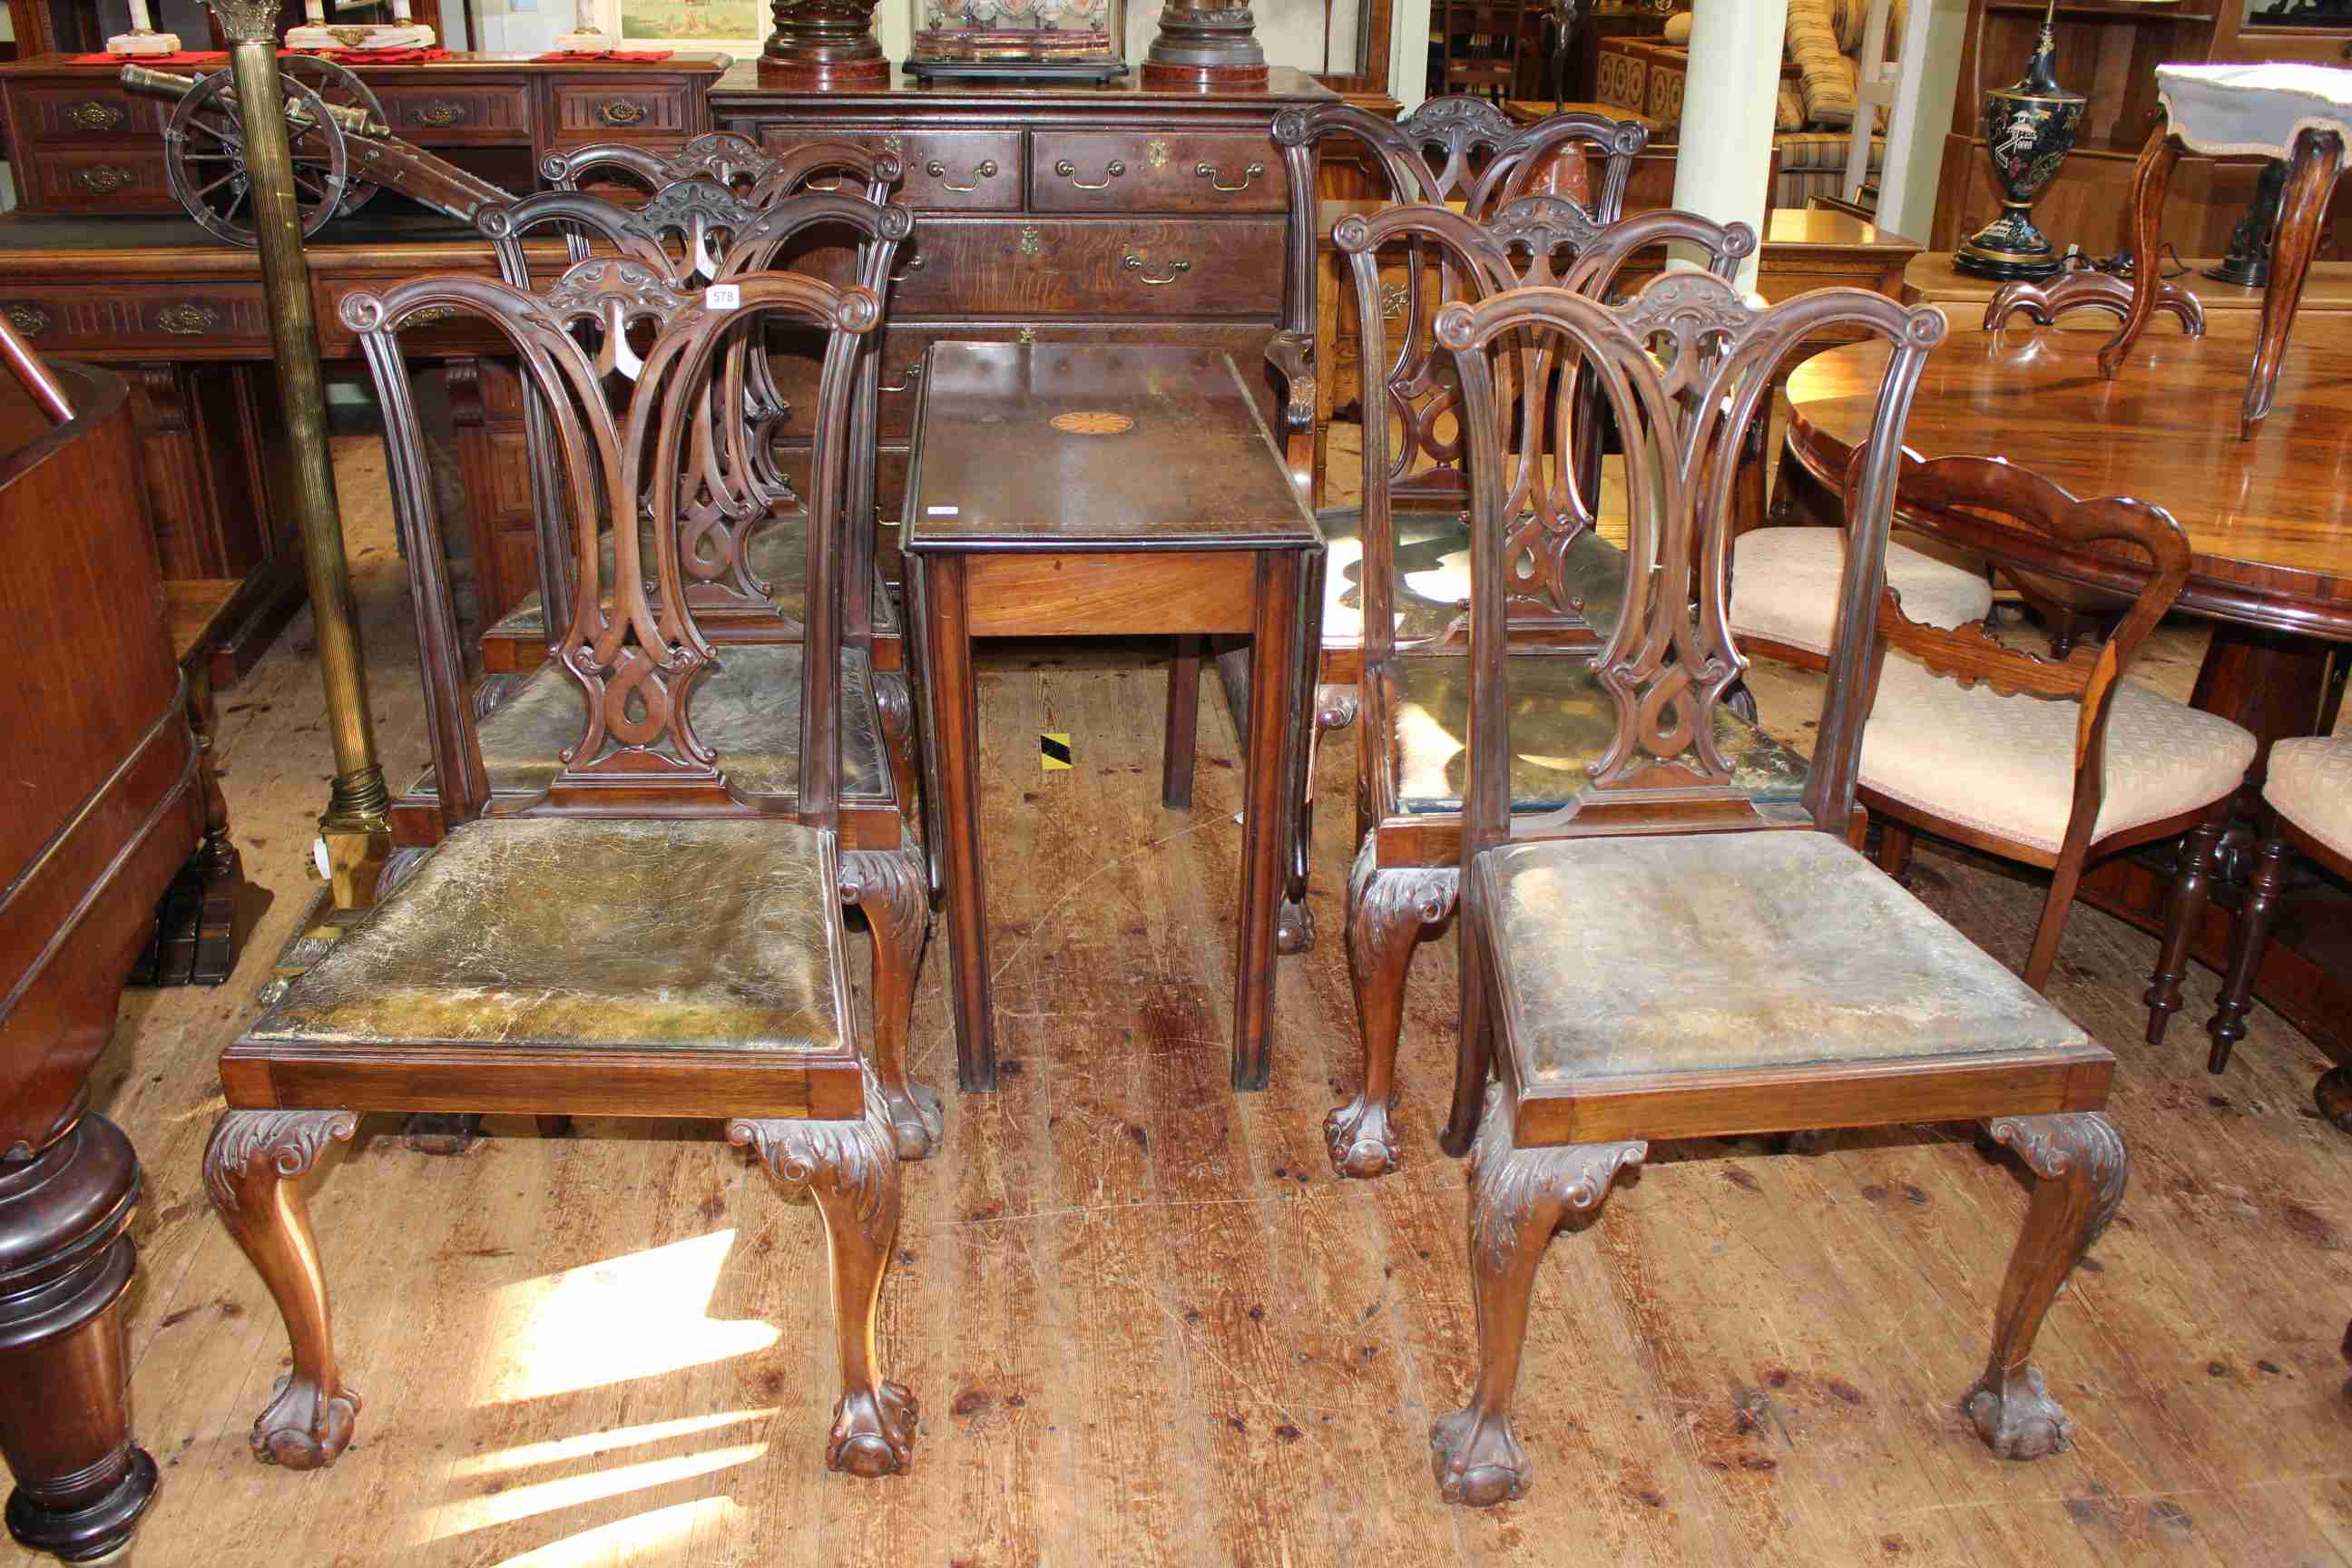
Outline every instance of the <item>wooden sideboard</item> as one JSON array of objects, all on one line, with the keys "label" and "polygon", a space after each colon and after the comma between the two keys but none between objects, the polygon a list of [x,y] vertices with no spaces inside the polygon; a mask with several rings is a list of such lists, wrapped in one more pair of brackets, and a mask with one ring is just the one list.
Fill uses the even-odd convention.
[{"label": "wooden sideboard", "polygon": [[[1285,289],[1286,175],[1270,130],[1278,110],[1336,97],[1300,72],[1277,68],[1263,90],[1153,91],[1130,81],[1103,87],[982,85],[934,89],[900,79],[885,89],[811,93],[761,89],[751,66],[737,66],[711,91],[712,121],[780,152],[811,140],[847,140],[898,154],[907,170],[898,198],[918,211],[917,228],[895,275],[883,354],[879,502],[885,523],[897,519],[922,355],[934,341],[1150,342],[1225,350],[1244,368],[1276,428],[1274,382],[1264,371],[1264,348],[1280,327]],[[815,362],[784,355],[778,367],[785,396],[805,407]],[[847,256],[809,256],[812,269],[846,279]]]},{"label": "wooden sideboard", "polygon": [[[242,579],[246,586],[227,616],[210,673],[222,687],[234,682],[303,600],[304,585],[282,445],[274,436],[281,423],[257,254],[221,247],[182,217],[48,217],[0,215],[0,311],[38,353],[113,364],[130,384],[137,451],[166,580]],[[499,345],[486,331],[455,321],[403,334],[412,357],[446,399],[465,488],[476,593],[490,616],[535,586],[535,553],[516,383],[503,361],[473,357]],[[359,375],[359,348],[336,314],[342,295],[439,268],[497,276],[492,249],[446,218],[374,209],[338,221],[309,247],[315,309],[330,375]],[[546,265],[559,265],[560,241],[539,247]]]},{"label": "wooden sideboard", "polygon": [[[649,63],[538,62],[526,57],[461,54],[444,63],[358,68],[396,133],[520,195],[539,188],[539,161],[548,153],[593,142],[623,141],[667,151],[709,129],[706,90],[730,64],[727,55],[680,52],[668,60]],[[167,186],[162,132],[172,106],[122,89],[112,64],[76,65],[69,55],[47,55],[0,66],[0,103],[21,212],[38,214],[171,214],[180,210]]]}]

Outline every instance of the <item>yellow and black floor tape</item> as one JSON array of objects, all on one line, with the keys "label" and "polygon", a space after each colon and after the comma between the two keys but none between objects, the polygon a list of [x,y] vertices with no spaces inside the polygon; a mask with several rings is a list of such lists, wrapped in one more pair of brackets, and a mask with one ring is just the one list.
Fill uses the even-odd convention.
[{"label": "yellow and black floor tape", "polygon": [[1039,746],[1042,771],[1069,771],[1072,767],[1072,752],[1069,734],[1066,732],[1041,733]]}]

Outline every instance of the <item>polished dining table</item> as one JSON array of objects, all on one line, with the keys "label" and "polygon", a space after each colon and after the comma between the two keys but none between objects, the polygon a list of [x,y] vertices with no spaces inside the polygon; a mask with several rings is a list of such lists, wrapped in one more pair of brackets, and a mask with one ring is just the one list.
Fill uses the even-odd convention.
[{"label": "polished dining table", "polygon": [[[1997,331],[1958,328],[1927,360],[1906,432],[1906,447],[1923,459],[1961,454],[2005,458],[2084,498],[2126,495],[2167,508],[2189,533],[2195,557],[2176,610],[2210,620],[2212,634],[2191,700],[2252,731],[2261,745],[2242,799],[2252,818],[2273,741],[2332,730],[2352,648],[2352,344],[2344,334],[2306,333],[2285,355],[2272,415],[2243,440],[2239,421],[2251,345],[2242,334],[2187,338],[2165,329],[2143,335],[2115,380],[2102,376],[2097,355],[2106,334],[2013,325]],[[2316,1090],[2323,1111],[2352,1131],[2352,891],[2315,874],[2298,882],[2284,904],[2257,983],[2257,993],[2336,1061]],[[1833,486],[1869,426],[1885,349],[1856,344],[1812,357],[1790,376],[1789,452],[1815,480]],[[2160,930],[2174,846],[2106,860],[2086,875],[2079,897],[2151,931]],[[2221,968],[2235,898],[2251,858],[2251,830],[2242,824],[2225,843],[2222,885],[2191,943],[2200,962]],[[2013,551],[2020,537],[1988,520],[1897,501],[1901,524],[1964,547],[1999,531]],[[2142,574],[2124,554],[2040,550],[2056,575],[2130,592]]]}]

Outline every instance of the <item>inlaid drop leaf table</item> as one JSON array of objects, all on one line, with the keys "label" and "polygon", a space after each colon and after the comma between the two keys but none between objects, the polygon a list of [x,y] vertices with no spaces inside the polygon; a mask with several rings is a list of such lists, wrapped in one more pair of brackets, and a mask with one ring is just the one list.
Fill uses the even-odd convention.
[{"label": "inlaid drop leaf table", "polygon": [[[1906,432],[1906,446],[1923,458],[1965,454],[2004,457],[2085,498],[2124,494],[2168,508],[2188,531],[2195,555],[2177,610],[2212,620],[2212,638],[2192,700],[2252,731],[2260,743],[2245,802],[2261,789],[2273,741],[2326,731],[2335,721],[2352,632],[2352,344],[2339,332],[2311,332],[2281,364],[2273,412],[2245,439],[2240,427],[2246,349],[2243,338],[2186,338],[2168,330],[2142,337],[2113,381],[2101,374],[2099,333],[2013,327],[2002,331],[1956,330],[1927,361]],[[2292,890],[2280,911],[2258,984],[2259,994],[2340,1063],[2352,1063],[2352,900],[2326,883]],[[1791,375],[1790,450],[1818,480],[1839,483],[1853,443],[1867,429],[1884,350],[1861,344],[1819,355]],[[2161,931],[2168,870],[2126,855],[2090,868],[2079,897],[2153,931]],[[1897,500],[1902,522],[1964,545],[1987,523]],[[2130,592],[2137,576],[2123,560],[2078,557],[2060,563],[2066,574]],[[2228,913],[2217,907],[2192,937],[2192,952],[2218,971],[2227,955]],[[2341,1066],[2321,1081],[2322,1103],[2332,1117],[2352,1094],[2352,1070]],[[2236,849],[2242,871],[2251,840]]]},{"label": "inlaid drop leaf table", "polygon": [[[913,438],[902,542],[915,599],[932,851],[943,887],[961,1089],[992,1090],[995,1070],[978,784],[980,756],[971,639],[982,636],[1247,635],[1252,642],[1233,1051],[1235,1087],[1264,1088],[1268,1073],[1286,779],[1302,739],[1305,620],[1323,542],[1231,356],[1213,349],[1113,344],[1013,344],[946,342],[928,351]],[[1189,731],[1199,682],[1171,683],[1169,730]],[[1162,790],[1171,805],[1189,801],[1189,781],[1167,777]]]}]

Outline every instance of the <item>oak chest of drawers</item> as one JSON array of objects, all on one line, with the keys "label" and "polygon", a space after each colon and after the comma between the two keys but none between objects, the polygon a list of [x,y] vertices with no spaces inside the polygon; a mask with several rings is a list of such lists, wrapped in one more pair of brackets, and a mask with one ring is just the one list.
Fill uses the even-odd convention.
[{"label": "oak chest of drawers", "polygon": [[[903,493],[905,453],[925,349],[939,340],[1150,342],[1223,349],[1245,370],[1272,424],[1276,397],[1262,355],[1282,323],[1286,263],[1286,174],[1270,132],[1277,112],[1334,96],[1300,72],[1276,68],[1267,88],[1248,92],[1154,92],[1135,85],[929,89],[901,79],[887,89],[816,94],[761,89],[748,65],[729,72],[709,96],[714,128],[750,134],[773,153],[815,140],[852,141],[898,156],[906,171],[897,198],[918,212],[917,228],[895,271],[882,360],[880,521],[896,521]],[[776,357],[781,389],[800,407],[813,401],[814,361],[785,351]],[[846,281],[847,255],[829,243],[793,263]]]},{"label": "oak chest of drawers", "polygon": [[[538,162],[549,152],[595,142],[625,141],[665,152],[709,129],[705,91],[730,63],[725,55],[680,53],[669,60],[647,64],[538,62],[523,57],[461,54],[444,63],[358,68],[398,136],[459,163],[520,195],[539,188]],[[20,210],[31,214],[178,214],[167,183],[162,133],[173,106],[124,90],[113,64],[76,65],[70,56],[52,55],[0,66],[0,97]]]}]

